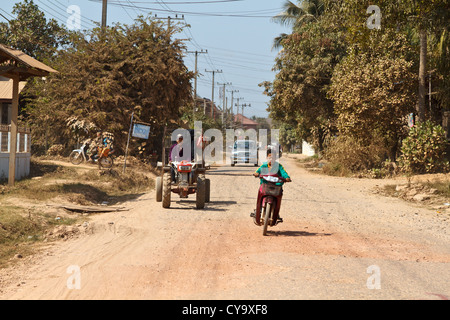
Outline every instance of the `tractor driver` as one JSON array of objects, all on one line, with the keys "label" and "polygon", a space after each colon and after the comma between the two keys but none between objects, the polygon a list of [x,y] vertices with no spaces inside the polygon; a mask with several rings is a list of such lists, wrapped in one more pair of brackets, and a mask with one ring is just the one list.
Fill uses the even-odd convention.
[{"label": "tractor driver", "polygon": [[[169,162],[178,161],[183,157],[183,136],[180,134],[177,135],[177,139],[176,141],[172,146],[169,153]],[[176,174],[175,170],[172,165],[171,168],[171,174],[172,180],[174,183],[175,179],[175,174]]]}]

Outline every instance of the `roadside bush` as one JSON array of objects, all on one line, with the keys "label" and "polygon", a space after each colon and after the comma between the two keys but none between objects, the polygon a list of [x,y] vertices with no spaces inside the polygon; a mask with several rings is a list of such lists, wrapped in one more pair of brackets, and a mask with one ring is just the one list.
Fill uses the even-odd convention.
[{"label": "roadside bush", "polygon": [[61,156],[64,151],[64,146],[60,144],[56,144],[54,145],[53,145],[48,149],[47,154],[50,156]]},{"label": "roadside bush", "polygon": [[449,162],[445,159],[447,142],[444,129],[440,126],[428,121],[417,125],[411,129],[407,138],[403,140],[401,151],[402,153],[400,158],[399,165],[403,172],[414,174],[428,173],[447,172],[449,171]]},{"label": "roadside bush", "polygon": [[354,138],[346,136],[339,136],[332,140],[325,151],[324,156],[329,162],[323,172],[334,175],[346,175],[350,172],[351,173],[366,171],[375,168],[381,167],[388,153],[388,151],[381,139],[374,138],[369,144],[364,144]]}]

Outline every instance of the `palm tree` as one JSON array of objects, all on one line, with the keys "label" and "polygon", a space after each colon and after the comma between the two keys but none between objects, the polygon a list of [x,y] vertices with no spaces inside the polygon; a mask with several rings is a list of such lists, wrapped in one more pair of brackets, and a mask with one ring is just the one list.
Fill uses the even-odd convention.
[{"label": "palm tree", "polygon": [[[299,5],[297,5],[292,2],[288,0],[283,4],[283,9],[284,11],[273,17],[271,20],[282,25],[287,26],[292,26],[293,30],[295,30],[306,24],[317,21],[318,17],[324,13],[324,0],[298,0]],[[289,35],[284,33],[274,39],[273,49],[279,49],[282,45],[282,41]]]},{"label": "palm tree", "polygon": [[[416,110],[418,116],[418,120],[422,122],[425,120],[426,81],[427,73],[428,54],[427,50],[428,44],[429,32],[433,30],[439,29],[440,26],[448,27],[448,0],[436,0],[431,2],[419,0],[410,0],[405,3],[406,7],[406,11],[415,25],[418,31],[420,42],[419,76],[419,92]],[[443,33],[443,44],[445,41],[445,33]]]},{"label": "palm tree", "polygon": [[438,81],[438,88],[436,93],[436,97],[440,102],[443,108],[450,111],[450,31],[450,27],[444,29],[441,33],[436,35],[432,35],[431,40],[433,49],[432,54],[434,61],[434,67],[436,68]]}]

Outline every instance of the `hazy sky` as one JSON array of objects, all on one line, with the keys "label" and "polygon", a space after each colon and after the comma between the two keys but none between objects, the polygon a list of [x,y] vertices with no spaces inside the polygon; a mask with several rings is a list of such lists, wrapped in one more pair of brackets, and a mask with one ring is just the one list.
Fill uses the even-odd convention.
[{"label": "hazy sky", "polygon": [[[266,80],[273,80],[275,74],[271,71],[277,52],[272,50],[273,39],[280,34],[289,30],[271,21],[271,17],[282,11],[283,0],[171,0],[167,1],[153,0],[108,0],[108,25],[117,22],[129,24],[139,15],[155,14],[161,18],[174,17],[184,15],[184,22],[191,26],[175,37],[182,39],[190,39],[187,43],[188,51],[208,51],[208,54],[198,54],[198,69],[201,74],[198,79],[198,95],[211,99],[212,93],[212,73],[204,71],[220,70],[215,77],[215,102],[221,107],[223,103],[219,93],[220,84],[229,83],[226,87],[229,107],[231,102],[231,91],[240,91],[234,93],[234,103],[240,98],[240,104],[250,104],[251,108],[245,108],[244,115],[265,117],[268,115],[266,111],[268,98],[262,94],[263,90],[257,85]],[[101,22],[102,0],[33,0],[48,17],[56,19],[60,24],[66,24],[70,15],[66,10],[71,5],[76,5],[81,9],[81,29],[93,28],[95,22]],[[0,0],[0,13],[11,19],[13,5],[19,0]],[[190,70],[194,70],[194,53],[187,53],[185,61]]]}]

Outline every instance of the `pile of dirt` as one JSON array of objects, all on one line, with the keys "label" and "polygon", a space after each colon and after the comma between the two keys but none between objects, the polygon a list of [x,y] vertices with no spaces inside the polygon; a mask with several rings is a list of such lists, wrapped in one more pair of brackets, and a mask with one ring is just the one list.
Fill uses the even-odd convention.
[{"label": "pile of dirt", "polygon": [[450,199],[442,194],[438,189],[429,186],[421,183],[407,183],[405,184],[389,185],[382,187],[377,187],[374,192],[382,195],[396,197],[402,199],[406,201],[415,203],[427,206],[432,208],[436,210],[440,210],[450,214]]},{"label": "pile of dirt", "polygon": [[57,240],[62,240],[67,241],[65,240],[71,239],[90,232],[91,226],[88,221],[83,223],[75,225],[59,225],[51,230],[47,231],[44,237],[44,241]]}]

